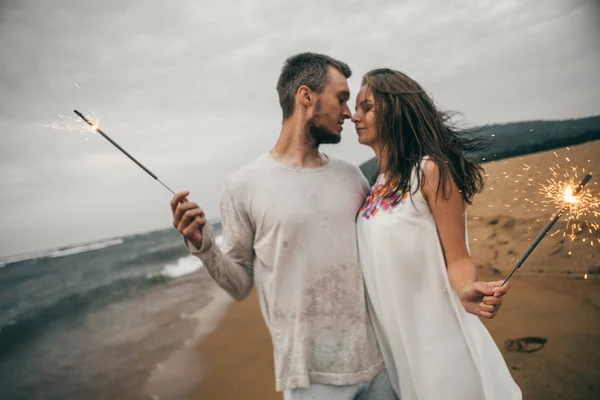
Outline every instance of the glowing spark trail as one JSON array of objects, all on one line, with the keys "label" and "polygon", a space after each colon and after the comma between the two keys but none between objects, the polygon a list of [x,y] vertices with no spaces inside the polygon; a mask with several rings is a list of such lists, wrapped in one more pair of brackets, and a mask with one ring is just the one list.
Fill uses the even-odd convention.
[{"label": "glowing spark trail", "polygon": [[562,201],[561,208],[557,211],[546,225],[540,232],[536,238],[528,248],[520,259],[519,259],[514,268],[502,284],[503,286],[508,280],[521,266],[535,248],[564,212],[572,208],[576,208],[580,198],[581,192],[584,187],[591,179],[592,175],[588,173],[574,190],[571,186],[567,186],[563,189],[562,196]]},{"label": "glowing spark trail", "polygon": [[[86,124],[82,122],[80,118],[74,117],[64,116],[60,114],[56,115],[62,120],[60,123],[56,123],[42,124],[43,127],[58,130],[76,131],[82,133],[90,133],[90,127]],[[96,113],[90,110],[85,111],[87,115],[86,117],[87,121],[91,121],[94,125],[98,125],[99,118]]]}]

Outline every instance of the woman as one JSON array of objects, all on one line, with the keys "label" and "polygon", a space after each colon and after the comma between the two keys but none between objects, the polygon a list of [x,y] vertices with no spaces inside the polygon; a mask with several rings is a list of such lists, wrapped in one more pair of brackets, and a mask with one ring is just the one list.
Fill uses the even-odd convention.
[{"label": "woman", "polygon": [[499,350],[478,316],[489,318],[494,316],[508,287],[500,282],[477,282],[476,268],[470,257],[466,241],[465,207],[483,187],[482,168],[464,158],[465,151],[476,148],[478,143],[452,127],[448,115],[440,112],[418,83],[402,73],[387,69],[377,69],[365,74],[357,100],[357,110],[352,119],[356,126],[359,142],[374,149],[380,168],[380,174],[358,217],[357,225],[360,255],[374,327],[395,389],[403,400],[428,400],[438,398],[448,400],[521,399],[521,391],[515,383]]}]

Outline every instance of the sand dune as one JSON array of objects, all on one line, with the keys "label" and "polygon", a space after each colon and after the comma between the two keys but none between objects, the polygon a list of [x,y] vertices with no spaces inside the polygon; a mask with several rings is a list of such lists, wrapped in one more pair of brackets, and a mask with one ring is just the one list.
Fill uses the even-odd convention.
[{"label": "sand dune", "polygon": [[[600,179],[600,161],[597,157],[600,152],[600,140],[588,144],[485,164],[485,171],[488,176],[484,192],[475,198],[474,204],[468,209],[468,223],[470,242],[473,256],[481,267],[504,272],[510,270],[558,207],[544,205],[544,197],[540,191],[540,186],[552,177],[550,169],[566,171],[573,175],[572,169],[577,167],[579,178],[583,177],[582,169],[587,172],[595,170]],[[578,220],[569,220],[566,213],[554,226],[528,259],[519,273],[571,274],[575,277],[583,277],[585,273],[592,274],[600,272],[600,243],[598,232],[589,229],[583,220],[598,223],[599,218],[595,216],[580,217],[582,230],[572,228],[577,225]],[[597,180],[592,179],[586,189],[600,199],[600,187]],[[570,234],[575,234],[572,241]]]}]

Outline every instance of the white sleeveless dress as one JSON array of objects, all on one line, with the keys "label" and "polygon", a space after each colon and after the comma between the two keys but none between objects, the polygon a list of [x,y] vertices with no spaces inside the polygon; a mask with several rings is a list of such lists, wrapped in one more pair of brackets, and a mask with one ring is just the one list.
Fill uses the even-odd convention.
[{"label": "white sleeveless dress", "polygon": [[[393,197],[383,198],[385,178],[380,175],[358,216],[357,227],[360,256],[367,293],[367,300],[375,331],[392,384],[402,400],[428,400],[440,398],[446,400],[507,400],[522,399],[521,391],[514,381],[500,352],[488,331],[478,317],[465,311],[449,281],[443,253],[434,218],[420,190],[410,194],[395,193]],[[416,177],[413,171],[412,183],[416,188]]]}]

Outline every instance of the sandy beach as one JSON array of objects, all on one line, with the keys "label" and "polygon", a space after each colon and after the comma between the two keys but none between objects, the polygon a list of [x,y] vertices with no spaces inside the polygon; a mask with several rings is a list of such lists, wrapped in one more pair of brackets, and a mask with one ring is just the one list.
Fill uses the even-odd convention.
[{"label": "sandy beach", "polygon": [[201,383],[193,392],[192,399],[282,399],[282,395],[275,391],[275,382],[273,362],[273,351],[270,336],[261,315],[255,289],[246,301],[233,303],[226,315],[221,321],[216,330],[201,343],[198,349],[204,362],[205,368]]},{"label": "sandy beach", "polygon": [[[512,288],[497,318],[484,321],[501,350],[514,377],[527,400],[566,399],[600,399],[600,244],[598,231],[566,229],[566,220],[561,219],[511,280]],[[481,280],[498,280],[506,277],[516,262],[551,216],[556,208],[543,205],[538,186],[552,176],[549,168],[573,172],[572,167],[583,169],[599,173],[600,140],[582,145],[483,164],[487,175],[486,189],[477,197],[467,213],[470,246]],[[202,380],[190,398],[195,399],[281,399],[282,395],[274,391],[274,377],[270,337],[261,316],[255,294],[243,302],[232,304],[216,329],[196,347],[204,366]],[[525,341],[514,341],[526,337],[541,338],[547,340],[543,346]],[[592,180],[589,188],[598,194],[598,183]],[[513,341],[511,346],[505,346],[506,341]]]}]

